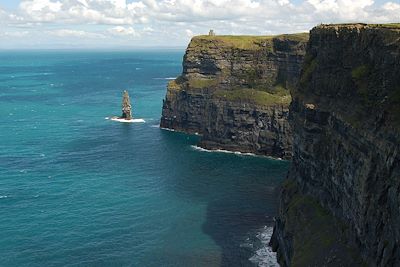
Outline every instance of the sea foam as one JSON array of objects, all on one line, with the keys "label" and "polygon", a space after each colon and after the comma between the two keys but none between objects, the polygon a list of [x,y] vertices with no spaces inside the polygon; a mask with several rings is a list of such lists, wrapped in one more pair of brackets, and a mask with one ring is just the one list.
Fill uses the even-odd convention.
[{"label": "sea foam", "polygon": [[255,153],[249,153],[234,151],[225,150],[221,149],[211,149],[211,150],[203,148],[200,147],[195,145],[191,145],[191,147],[195,150],[203,152],[214,153],[222,153],[233,154],[241,156],[247,156],[258,157],[262,157],[271,159],[276,160],[282,160],[282,158],[276,158],[268,156],[253,154]]},{"label": "sea foam", "polygon": [[168,77],[164,78],[152,78],[155,80],[174,80],[177,78],[175,77]]},{"label": "sea foam", "polygon": [[265,226],[257,235],[257,240],[258,238],[262,245],[249,260],[257,265],[257,266],[262,267],[278,267],[280,266],[278,262],[277,261],[276,253],[272,251],[272,249],[269,245],[269,243],[273,233],[273,229],[274,228]]},{"label": "sea foam", "polygon": [[133,119],[129,120],[115,117],[110,118],[108,117],[104,118],[107,120],[118,121],[116,122],[131,123],[145,123],[145,120],[143,119]]}]

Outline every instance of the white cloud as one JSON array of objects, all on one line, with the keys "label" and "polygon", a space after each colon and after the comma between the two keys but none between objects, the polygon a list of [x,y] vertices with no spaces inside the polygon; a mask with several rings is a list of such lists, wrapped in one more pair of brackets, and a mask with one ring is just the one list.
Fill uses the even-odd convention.
[{"label": "white cloud", "polygon": [[113,35],[118,36],[138,37],[140,36],[135,30],[134,28],[130,27],[115,26],[107,31]]},{"label": "white cloud", "polygon": [[[100,34],[111,41],[126,39],[130,44],[132,40],[142,40],[142,44],[185,44],[190,37],[197,34],[205,34],[211,28],[220,34],[273,34],[287,32],[307,31],[313,26],[320,23],[333,23],[353,21],[381,23],[400,21],[400,4],[396,1],[388,1],[378,4],[371,0],[303,0],[299,2],[291,0],[138,0],[134,2],[123,0],[22,0],[18,9],[11,12],[0,9],[0,24],[4,31],[11,32],[19,28],[23,28],[36,34],[45,33],[49,36],[58,37],[67,36],[71,38],[100,38]],[[53,30],[56,28],[64,30]]]},{"label": "white cloud", "polygon": [[385,3],[383,6],[384,11],[385,10],[394,11],[400,11],[400,3],[387,2],[389,3]]},{"label": "white cloud", "polygon": [[29,35],[29,32],[27,31],[15,31],[9,32],[11,31],[7,31],[3,32],[0,32],[0,37],[4,37],[19,38],[23,38]]},{"label": "white cloud", "polygon": [[96,38],[102,38],[106,37],[102,34],[84,31],[82,30],[61,29],[60,29],[58,30],[48,31],[47,33],[54,36],[61,37],[77,37]]},{"label": "white cloud", "polygon": [[187,37],[189,37],[190,38],[194,36],[194,34],[192,30],[188,29],[185,30]]}]

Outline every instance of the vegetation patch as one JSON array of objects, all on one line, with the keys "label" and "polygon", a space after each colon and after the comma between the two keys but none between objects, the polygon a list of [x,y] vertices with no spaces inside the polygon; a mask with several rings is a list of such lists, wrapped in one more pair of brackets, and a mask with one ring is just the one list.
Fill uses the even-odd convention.
[{"label": "vegetation patch", "polygon": [[369,69],[367,65],[362,65],[360,66],[355,68],[351,71],[351,75],[353,79],[357,80],[364,79],[369,72]]},{"label": "vegetation patch", "polygon": [[198,89],[207,88],[217,85],[218,83],[217,79],[211,78],[202,78],[194,79],[192,78],[188,80],[189,87],[192,88]]},{"label": "vegetation patch", "polygon": [[170,81],[168,84],[168,89],[173,90],[181,90],[183,88],[182,85],[185,81],[185,80],[182,76],[178,76],[175,80]]},{"label": "vegetation patch", "polygon": [[312,77],[313,72],[315,71],[318,65],[316,58],[309,54],[307,54],[304,61],[303,68],[299,82],[302,88],[303,88],[307,87]]},{"label": "vegetation patch", "polygon": [[171,90],[179,90],[181,89],[181,85],[177,83],[177,81],[175,80],[173,80],[169,82],[168,85],[168,89]]},{"label": "vegetation patch", "polygon": [[362,102],[366,107],[371,107],[375,105],[374,100],[373,102],[374,97],[370,95],[369,84],[369,77],[371,73],[371,68],[367,65],[364,64],[352,69],[351,74],[353,81],[357,87],[357,92]]},{"label": "vegetation patch", "polygon": [[264,48],[268,50],[273,50],[273,42],[272,42],[274,38],[284,38],[289,39],[295,41],[302,41],[306,42],[308,39],[308,33],[300,33],[296,34],[290,34],[270,36],[261,36],[239,35],[219,35],[213,36],[205,35],[197,36],[192,39],[192,42],[199,48],[211,42],[216,44],[220,47],[229,48],[234,48],[244,50],[255,50]]},{"label": "vegetation patch", "polygon": [[260,76],[256,69],[252,68],[253,69],[248,69],[243,72],[241,76],[242,79],[245,80],[247,85],[251,88],[256,88],[259,82],[258,81],[260,80]]},{"label": "vegetation patch", "polygon": [[280,96],[285,96],[290,94],[289,90],[283,85],[282,84],[278,84],[276,85],[272,88],[268,90],[266,90],[270,93]]},{"label": "vegetation patch", "polygon": [[[284,183],[285,194],[291,197],[287,207],[286,219],[287,225],[287,231],[293,233],[293,248],[294,254],[292,258],[291,266],[321,266],[326,264],[331,259],[337,263],[341,262],[345,262],[352,266],[362,266],[363,263],[359,254],[351,247],[345,245],[347,227],[344,223],[335,218],[331,213],[320,205],[314,198],[300,193],[297,186],[296,181],[289,180]],[[335,266],[335,262],[331,262],[331,266]]]},{"label": "vegetation patch", "polygon": [[221,90],[214,93],[214,97],[234,102],[254,104],[262,106],[270,106],[278,104],[283,104],[288,105],[291,101],[290,95],[286,95],[282,96],[252,89],[247,89],[239,88],[241,89],[227,90]]}]

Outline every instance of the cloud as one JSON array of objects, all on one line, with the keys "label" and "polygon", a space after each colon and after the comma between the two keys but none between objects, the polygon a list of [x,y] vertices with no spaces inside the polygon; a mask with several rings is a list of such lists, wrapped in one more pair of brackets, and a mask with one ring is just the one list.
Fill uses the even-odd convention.
[{"label": "cloud", "polygon": [[131,44],[133,40],[142,40],[142,44],[186,44],[189,38],[194,35],[207,33],[210,28],[215,29],[218,34],[271,34],[307,31],[312,27],[320,23],[361,22],[371,22],[378,23],[395,22],[400,20],[400,4],[395,1],[374,2],[373,0],[304,0],[300,1],[288,0],[138,0],[134,2],[123,0],[21,0],[18,9],[11,11],[0,10],[0,24],[4,31],[11,32],[23,28],[28,31],[39,35],[43,33],[53,37],[86,38],[107,38],[111,41],[126,39]]},{"label": "cloud", "polygon": [[187,37],[189,37],[190,38],[194,36],[194,34],[192,30],[188,29],[185,30]]},{"label": "cloud", "polygon": [[9,32],[11,31],[6,31],[4,32],[0,32],[0,37],[13,38],[23,38],[29,35],[29,32],[27,31],[15,31]]},{"label": "cloud", "polygon": [[130,27],[115,26],[107,31],[112,34],[112,35],[126,37],[124,36],[133,37],[139,37],[140,35],[136,32],[134,28]]},{"label": "cloud", "polygon": [[46,32],[50,35],[51,35],[59,37],[77,37],[82,38],[80,37],[91,38],[102,38],[106,37],[102,34],[84,31],[82,30],[81,30],[61,29],[57,30],[50,31]]}]

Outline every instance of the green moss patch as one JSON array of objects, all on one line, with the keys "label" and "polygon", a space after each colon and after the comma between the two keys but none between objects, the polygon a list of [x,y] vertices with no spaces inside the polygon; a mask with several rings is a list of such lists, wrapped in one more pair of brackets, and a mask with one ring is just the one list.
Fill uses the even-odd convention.
[{"label": "green moss patch", "polygon": [[286,95],[282,96],[252,89],[235,89],[233,90],[221,90],[214,93],[214,97],[230,101],[235,102],[254,104],[262,106],[270,106],[278,104],[282,104],[287,105],[292,101],[290,95]]}]

